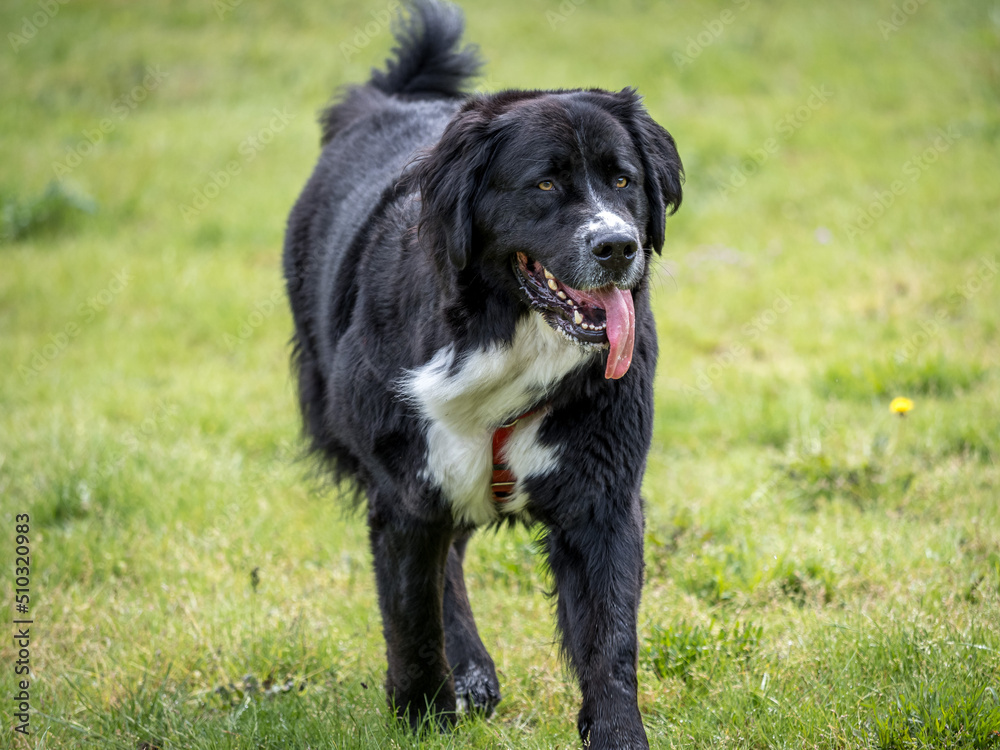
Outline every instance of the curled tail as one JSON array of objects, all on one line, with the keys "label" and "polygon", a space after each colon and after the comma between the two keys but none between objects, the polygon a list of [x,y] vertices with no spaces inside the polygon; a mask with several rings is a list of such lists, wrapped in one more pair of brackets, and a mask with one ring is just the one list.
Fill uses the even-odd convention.
[{"label": "curled tail", "polygon": [[411,0],[408,16],[398,18],[395,30],[396,45],[383,70],[373,69],[367,86],[352,87],[342,101],[326,109],[319,118],[324,132],[321,143],[325,144],[352,119],[356,109],[364,109],[365,89],[374,89],[386,95],[439,98],[461,98],[465,96],[467,82],[477,75],[482,63],[478,50],[474,45],[459,46],[464,28],[464,16],[457,6],[443,0]]},{"label": "curled tail", "polygon": [[394,57],[386,61],[386,71],[372,70],[371,85],[387,94],[400,94],[462,97],[467,80],[475,76],[482,64],[477,49],[472,46],[458,47],[464,28],[464,18],[458,6],[436,0],[418,0],[412,3],[409,17],[401,22],[395,32],[397,45],[393,50]]}]

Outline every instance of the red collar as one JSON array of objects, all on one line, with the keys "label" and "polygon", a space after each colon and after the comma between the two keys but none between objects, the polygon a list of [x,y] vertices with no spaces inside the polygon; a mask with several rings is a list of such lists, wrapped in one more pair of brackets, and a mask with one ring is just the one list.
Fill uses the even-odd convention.
[{"label": "red collar", "polygon": [[516,478],[505,461],[504,454],[505,447],[517,424],[522,420],[531,416],[539,411],[541,407],[527,412],[500,426],[494,431],[492,441],[492,456],[493,468],[491,482],[492,497],[495,503],[503,504],[511,500]]}]

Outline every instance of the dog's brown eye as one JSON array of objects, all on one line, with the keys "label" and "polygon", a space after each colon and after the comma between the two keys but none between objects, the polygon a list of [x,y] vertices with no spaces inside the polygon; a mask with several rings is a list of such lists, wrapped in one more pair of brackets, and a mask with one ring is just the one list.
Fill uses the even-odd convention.
[{"label": "dog's brown eye", "polygon": [[617,179],[615,184],[616,188],[623,188],[625,187],[630,183],[627,177],[622,176]]},{"label": "dog's brown eye", "polygon": [[537,187],[544,191],[551,191],[554,187],[554,183],[549,180],[545,180],[538,183]]}]

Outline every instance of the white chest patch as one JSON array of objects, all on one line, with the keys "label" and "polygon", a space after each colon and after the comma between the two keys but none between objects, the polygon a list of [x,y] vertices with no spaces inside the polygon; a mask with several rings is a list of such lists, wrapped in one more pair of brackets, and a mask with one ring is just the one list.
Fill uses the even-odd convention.
[{"label": "white chest patch", "polygon": [[[533,312],[520,322],[511,346],[496,345],[464,354],[458,362],[453,345],[440,350],[425,364],[409,373],[403,383],[404,396],[416,403],[428,424],[427,478],[439,486],[450,503],[456,520],[481,525],[495,521],[501,512],[491,495],[492,437],[496,428],[541,401],[565,376],[594,355],[552,329],[537,312]],[[528,500],[522,480],[550,472],[558,463],[559,449],[539,443],[538,430],[546,415],[544,410],[518,422],[506,445],[505,458],[517,481],[511,498],[500,507],[505,514],[521,512]]]}]

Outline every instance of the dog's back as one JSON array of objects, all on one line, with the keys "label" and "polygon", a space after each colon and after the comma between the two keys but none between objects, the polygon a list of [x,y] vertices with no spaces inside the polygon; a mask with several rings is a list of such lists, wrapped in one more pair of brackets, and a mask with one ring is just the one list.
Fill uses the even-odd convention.
[{"label": "dog's back", "polygon": [[458,48],[465,21],[456,6],[435,2],[422,2],[396,32],[397,45],[383,70],[373,70],[368,83],[345,88],[340,98],[320,115],[322,153],[314,172],[290,214],[286,232],[283,259],[285,277],[295,323],[294,358],[298,370],[300,404],[313,449],[325,457],[339,474],[356,474],[354,460],[324,428],[326,364],[332,361],[333,348],[348,324],[358,276],[356,272],[361,253],[353,251],[368,238],[373,218],[391,197],[401,175],[420,149],[434,142],[466,96],[464,87],[482,65],[474,47]]}]

